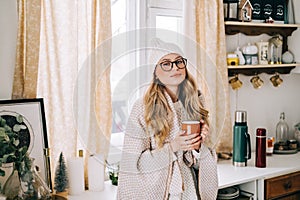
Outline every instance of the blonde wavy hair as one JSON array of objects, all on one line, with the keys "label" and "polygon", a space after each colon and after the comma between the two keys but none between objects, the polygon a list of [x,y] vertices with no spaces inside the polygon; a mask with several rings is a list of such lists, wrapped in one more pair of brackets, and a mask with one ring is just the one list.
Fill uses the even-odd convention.
[{"label": "blonde wavy hair", "polygon": [[[163,145],[165,140],[169,134],[171,129],[170,125],[168,121],[173,118],[173,114],[165,96],[166,87],[157,79],[154,70],[152,83],[146,92],[144,97],[145,111],[145,119],[147,127],[147,131],[150,129],[154,134],[155,141],[160,149]],[[193,77],[186,71],[186,76],[184,81],[179,85],[178,92],[178,98],[182,103],[188,115],[189,119],[194,120],[198,120],[203,119],[208,125],[208,111],[204,109],[203,105],[199,98],[200,92],[198,91],[196,83]]]}]

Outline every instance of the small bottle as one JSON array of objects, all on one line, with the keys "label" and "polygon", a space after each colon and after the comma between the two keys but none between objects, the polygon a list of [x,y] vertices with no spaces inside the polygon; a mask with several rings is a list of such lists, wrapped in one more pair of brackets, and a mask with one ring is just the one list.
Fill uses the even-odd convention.
[{"label": "small bottle", "polygon": [[261,168],[265,168],[266,166],[266,129],[262,128],[258,128],[256,131],[256,155],[255,166]]},{"label": "small bottle", "polygon": [[274,141],[275,141],[274,137],[269,137],[267,138],[266,147],[266,154],[267,156],[271,156],[273,154],[274,146]]},{"label": "small bottle", "polygon": [[288,133],[289,129],[288,125],[285,120],[285,114],[283,111],[280,115],[280,120],[277,124],[276,129],[276,143],[280,144],[281,145],[285,145],[288,140]]}]

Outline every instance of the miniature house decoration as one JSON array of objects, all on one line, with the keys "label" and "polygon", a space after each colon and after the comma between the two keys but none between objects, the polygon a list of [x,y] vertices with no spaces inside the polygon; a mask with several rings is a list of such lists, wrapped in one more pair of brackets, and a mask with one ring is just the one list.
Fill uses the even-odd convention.
[{"label": "miniature house decoration", "polygon": [[252,12],[253,8],[249,0],[241,0],[239,6],[239,20],[242,21],[251,21],[252,19]]}]

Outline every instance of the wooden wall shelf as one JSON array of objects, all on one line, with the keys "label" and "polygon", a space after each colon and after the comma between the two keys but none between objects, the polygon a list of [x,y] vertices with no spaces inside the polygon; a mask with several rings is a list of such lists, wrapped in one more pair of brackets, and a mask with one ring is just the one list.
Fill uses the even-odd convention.
[{"label": "wooden wall shelf", "polygon": [[228,66],[228,76],[233,76],[237,74],[243,74],[249,76],[262,73],[273,74],[277,73],[284,74],[289,74],[291,70],[295,68],[296,66],[300,66],[300,63],[293,63],[291,64],[283,64],[263,65],[248,65],[232,66]]},{"label": "wooden wall shelf", "polygon": [[284,24],[264,23],[244,22],[225,21],[225,33],[229,35],[233,35],[239,33],[243,33],[247,35],[253,36],[254,35],[259,35],[265,33],[271,36],[278,34],[279,34],[286,37],[291,35],[293,31],[300,27],[300,24]]},{"label": "wooden wall shelf", "polygon": [[[226,35],[232,35],[240,33],[250,36],[255,36],[263,34],[268,34],[269,36],[273,36],[279,34],[282,36],[283,44],[282,49],[282,53],[286,52],[288,49],[287,41],[287,37],[292,35],[293,31],[297,30],[300,26],[300,24],[287,24],[265,23],[244,22],[230,21],[225,21],[225,31]],[[297,62],[292,64],[260,65],[254,65],[232,66],[228,66],[228,75],[233,76],[237,74],[252,75],[263,73],[272,74],[278,73],[283,74],[288,74],[291,70],[297,66],[300,66]]]},{"label": "wooden wall shelf", "polygon": [[244,33],[245,35],[254,36],[260,35],[265,33],[271,36],[273,36],[277,34],[280,34],[283,38],[283,52],[287,51],[288,50],[287,43],[287,37],[291,35],[293,31],[300,27],[300,24],[284,24],[264,23],[245,22],[225,21],[225,33],[228,35],[233,35],[239,33]]}]

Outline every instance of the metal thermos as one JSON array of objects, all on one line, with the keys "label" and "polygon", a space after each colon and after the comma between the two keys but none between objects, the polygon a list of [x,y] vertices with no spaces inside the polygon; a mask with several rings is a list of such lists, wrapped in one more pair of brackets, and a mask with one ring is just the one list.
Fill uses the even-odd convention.
[{"label": "metal thermos", "polygon": [[250,135],[248,134],[247,119],[247,115],[246,111],[236,111],[235,114],[235,121],[233,129],[233,135],[234,133],[233,140],[233,165],[235,166],[244,167],[242,166],[247,166],[247,160],[252,158],[251,157],[251,150]]},{"label": "metal thermos", "polygon": [[261,168],[265,168],[266,166],[266,129],[262,128],[258,128],[256,131],[256,155],[255,166]]}]

